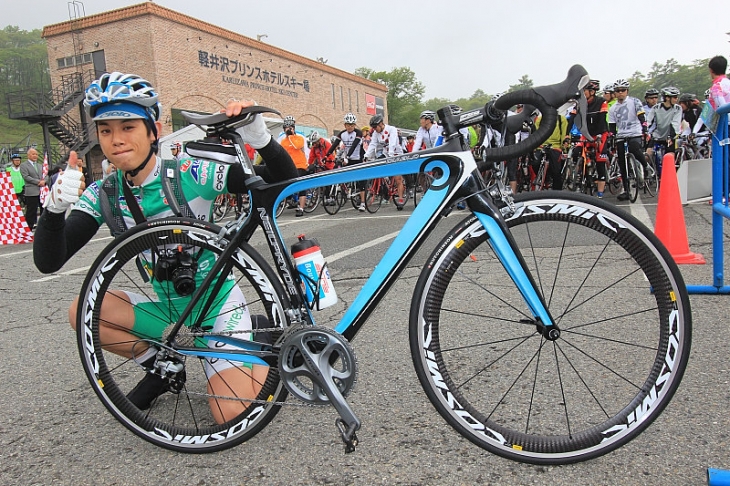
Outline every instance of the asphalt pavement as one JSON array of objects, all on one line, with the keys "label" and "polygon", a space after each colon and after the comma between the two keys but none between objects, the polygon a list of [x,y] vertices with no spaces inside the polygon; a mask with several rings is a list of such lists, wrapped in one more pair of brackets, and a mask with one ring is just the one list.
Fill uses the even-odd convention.
[{"label": "asphalt pavement", "polygon": [[[360,369],[358,383],[349,401],[363,423],[358,450],[346,456],[334,425],[336,414],[332,408],[285,407],[268,427],[251,440],[228,451],[204,455],[176,454],[148,444],[127,431],[104,409],[91,390],[81,368],[74,336],[67,322],[67,307],[80,289],[88,266],[111,238],[103,230],[55,275],[41,275],[32,263],[32,244],[0,247],[0,289],[4,298],[0,311],[0,484],[226,485],[245,484],[422,484],[609,485],[706,484],[706,467],[730,469],[729,368],[726,334],[730,317],[730,296],[691,295],[694,329],[691,359],[679,391],[664,413],[641,436],[619,450],[595,460],[567,466],[535,466],[508,461],[484,451],[461,437],[442,420],[422,391],[412,366],[408,344],[408,308],[420,267],[418,255],[353,342]],[[300,219],[288,210],[281,218],[281,232],[291,245],[302,232],[319,239],[340,297],[347,303],[371,272],[375,262],[397,232],[413,206],[399,213],[391,204],[372,216],[347,207],[334,217],[320,209]],[[682,207],[690,250],[704,255],[708,264],[680,266],[686,284],[712,284],[711,207],[705,202]],[[651,226],[656,218],[656,198],[646,198],[635,204],[620,204]],[[433,239],[452,227],[461,216],[457,210],[445,219]],[[323,312],[320,324],[333,325],[339,312]]]}]

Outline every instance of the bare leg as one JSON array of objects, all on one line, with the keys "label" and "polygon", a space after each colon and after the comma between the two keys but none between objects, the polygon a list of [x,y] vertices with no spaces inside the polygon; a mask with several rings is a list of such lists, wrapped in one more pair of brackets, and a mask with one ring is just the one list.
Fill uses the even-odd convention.
[{"label": "bare leg", "polygon": [[[253,365],[253,370],[246,367],[236,367],[228,368],[211,376],[208,380],[208,393],[220,397],[235,397],[247,399],[253,399],[258,395],[269,373],[269,367],[260,365]],[[223,423],[236,417],[252,404],[248,401],[222,398],[209,398],[209,405],[213,416],[217,423]]]},{"label": "bare leg", "polygon": [[[134,309],[126,293],[122,291],[109,291],[102,300],[102,304],[100,316],[100,338],[105,349],[119,355],[129,358],[133,357],[132,349],[134,345],[134,355],[138,355],[144,352],[148,346],[140,346],[139,339],[130,332],[134,324]],[[78,297],[75,297],[69,309],[69,321],[72,328],[76,330]]]}]

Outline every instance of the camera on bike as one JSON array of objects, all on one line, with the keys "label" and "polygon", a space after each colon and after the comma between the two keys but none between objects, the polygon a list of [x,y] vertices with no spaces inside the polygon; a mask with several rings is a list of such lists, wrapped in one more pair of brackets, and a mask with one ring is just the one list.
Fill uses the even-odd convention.
[{"label": "camera on bike", "polygon": [[171,281],[174,289],[178,295],[183,296],[191,295],[196,290],[195,277],[198,265],[197,262],[190,253],[186,251],[179,245],[175,250],[166,250],[159,258],[154,268],[154,277],[159,281]]}]

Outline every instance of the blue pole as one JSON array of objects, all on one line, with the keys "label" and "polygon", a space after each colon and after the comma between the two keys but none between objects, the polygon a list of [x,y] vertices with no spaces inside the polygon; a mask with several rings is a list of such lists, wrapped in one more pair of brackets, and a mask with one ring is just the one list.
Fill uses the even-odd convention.
[{"label": "blue pole", "polygon": [[716,113],[720,115],[715,134],[712,138],[712,201],[713,205],[712,226],[713,261],[713,285],[688,285],[687,289],[689,294],[730,294],[730,286],[724,286],[724,239],[723,230],[724,218],[730,218],[730,211],[728,194],[730,175],[729,159],[730,147],[728,143],[728,114],[730,110],[730,103],[718,107]]},{"label": "blue pole", "polygon": [[708,486],[730,486],[730,471],[722,470],[718,469],[708,468],[707,470]]}]

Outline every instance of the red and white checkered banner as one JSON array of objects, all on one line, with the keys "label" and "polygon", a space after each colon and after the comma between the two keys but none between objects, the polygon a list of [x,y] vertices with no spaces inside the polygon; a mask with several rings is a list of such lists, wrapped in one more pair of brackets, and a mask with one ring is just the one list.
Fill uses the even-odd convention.
[{"label": "red and white checkered banner", "polygon": [[[49,193],[48,183],[40,188],[40,194],[39,192],[40,200],[40,205],[43,206],[47,197]],[[42,177],[44,181],[47,177],[49,172],[48,160],[48,156],[45,152],[42,173]]]},{"label": "red and white checkered banner", "polygon": [[7,172],[0,172],[0,207],[3,208],[0,212],[0,244],[4,245],[9,244],[16,244],[29,243],[33,241],[33,235],[26,222],[26,220],[17,198],[10,176]]}]

